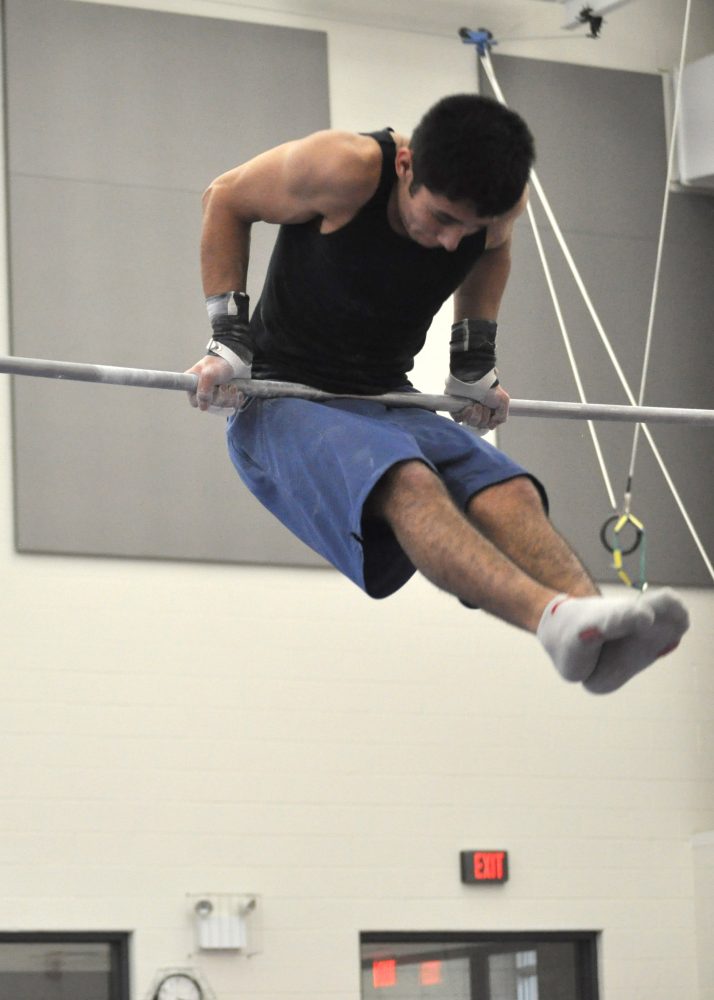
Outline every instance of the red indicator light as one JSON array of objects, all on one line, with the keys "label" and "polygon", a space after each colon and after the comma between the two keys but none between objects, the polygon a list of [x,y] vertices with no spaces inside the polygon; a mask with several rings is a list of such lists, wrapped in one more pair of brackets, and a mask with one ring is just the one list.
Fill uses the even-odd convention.
[{"label": "red indicator light", "polygon": [[503,883],[508,879],[507,851],[462,851],[461,856],[461,869],[462,881],[466,883]]},{"label": "red indicator light", "polygon": [[375,989],[381,989],[395,986],[397,981],[396,968],[396,960],[392,959],[376,960],[372,962],[372,971],[373,985]]},{"label": "red indicator light", "polygon": [[428,961],[420,963],[420,981],[421,985],[428,986],[438,985],[442,982],[441,965],[441,961]]}]

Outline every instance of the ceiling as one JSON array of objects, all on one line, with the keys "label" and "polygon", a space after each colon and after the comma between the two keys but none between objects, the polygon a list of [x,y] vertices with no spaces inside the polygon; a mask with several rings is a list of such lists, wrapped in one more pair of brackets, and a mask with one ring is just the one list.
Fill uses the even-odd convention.
[{"label": "ceiling", "polygon": [[387,0],[320,0],[207,0],[211,5],[240,6],[261,10],[285,13],[312,19],[325,19],[376,26],[404,31],[452,36],[463,26],[474,28],[484,26],[498,34],[510,33],[525,28],[529,30],[561,31],[563,26],[562,0]]}]

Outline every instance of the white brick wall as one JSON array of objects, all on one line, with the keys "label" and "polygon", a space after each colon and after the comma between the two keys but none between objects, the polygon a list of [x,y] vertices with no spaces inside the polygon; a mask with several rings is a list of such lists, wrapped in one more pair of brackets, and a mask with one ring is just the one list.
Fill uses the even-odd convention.
[{"label": "white brick wall", "polygon": [[[700,853],[695,887],[692,836],[714,828],[712,712],[713,592],[689,592],[694,627],[682,648],[616,696],[597,700],[561,682],[533,639],[455,603],[418,580],[386,603],[371,602],[330,570],[306,571],[19,556],[13,550],[8,381],[0,380],[0,617],[2,628],[0,727],[0,930],[132,929],[133,997],[142,1000],[160,966],[198,964],[220,1000],[357,1000],[359,979],[357,942],[359,930],[602,929],[602,995],[609,1000],[709,1000],[708,947],[696,941],[712,897]],[[388,123],[407,129],[436,95],[473,86],[473,63],[450,38],[384,30],[189,0],[142,5],[328,29],[333,124],[352,129]],[[256,892],[262,897],[263,953],[251,959],[194,952],[188,893]],[[676,58],[679,15],[652,25],[641,11],[637,38],[571,46],[562,57],[651,70]],[[510,851],[511,881],[487,894],[459,884],[458,851],[483,845]],[[549,5],[511,2],[524,33],[535,32]],[[439,386],[443,352],[429,348],[417,376],[425,386]],[[616,16],[635,19],[636,3]]]},{"label": "white brick wall", "polygon": [[714,940],[714,831],[709,831],[694,837],[692,844],[694,859],[697,935],[697,940],[699,963],[699,1000],[714,1000],[714,955],[712,951],[712,940]]}]

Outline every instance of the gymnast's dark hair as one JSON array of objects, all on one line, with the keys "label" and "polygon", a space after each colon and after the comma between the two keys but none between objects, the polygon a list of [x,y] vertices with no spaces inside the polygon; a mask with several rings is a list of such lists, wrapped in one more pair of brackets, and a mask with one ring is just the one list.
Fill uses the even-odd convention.
[{"label": "gymnast's dark hair", "polygon": [[492,99],[473,94],[458,94],[443,98],[427,111],[414,131],[410,142],[414,180],[412,190],[422,186],[453,201],[469,201],[480,216],[502,215],[516,205],[527,182],[535,157],[535,148],[532,134],[520,116]]}]

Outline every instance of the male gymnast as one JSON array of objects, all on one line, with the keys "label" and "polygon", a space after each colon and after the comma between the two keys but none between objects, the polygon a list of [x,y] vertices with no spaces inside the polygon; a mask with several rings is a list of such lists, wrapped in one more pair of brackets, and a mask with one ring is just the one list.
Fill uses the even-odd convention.
[{"label": "male gymnast", "polygon": [[[228,449],[239,475],[256,497],[290,529],[375,599],[400,589],[417,569],[440,589],[537,636],[564,678],[598,694],[613,691],[677,645],[688,626],[687,608],[668,590],[605,598],[547,516],[545,492],[533,475],[467,428],[492,429],[507,420],[509,397],[497,377],[495,347],[498,312],[509,275],[513,225],[525,208],[535,142],[519,115],[486,98],[466,93],[443,98],[426,113],[410,138],[385,130],[363,135],[328,129],[274,148],[216,178],[205,193],[201,254],[202,277],[213,334],[204,357],[190,370],[200,377],[191,405],[208,410],[215,388],[237,377],[280,380],[366,396],[363,401],[244,398],[228,422]],[[470,400],[454,421],[424,409],[387,408],[367,397],[391,390],[414,391],[407,377],[436,312],[451,294],[455,304],[446,392]],[[250,318],[246,291],[251,225],[260,220],[280,226],[262,294]]]}]

